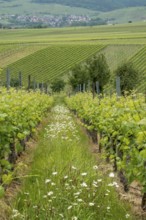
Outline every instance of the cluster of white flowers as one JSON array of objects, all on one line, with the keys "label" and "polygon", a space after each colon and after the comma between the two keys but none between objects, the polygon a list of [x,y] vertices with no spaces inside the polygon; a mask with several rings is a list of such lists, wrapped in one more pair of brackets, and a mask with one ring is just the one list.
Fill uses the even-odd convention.
[{"label": "cluster of white flowers", "polygon": [[114,181],[113,182],[108,184],[108,186],[115,186],[117,189],[119,187],[118,183]]},{"label": "cluster of white flowers", "polygon": [[[57,200],[65,201],[64,209],[66,209],[70,216],[70,220],[78,220],[80,216],[74,216],[74,210],[76,207],[79,211],[79,208],[84,206],[92,211],[97,209],[101,207],[101,204],[99,204],[99,191],[101,186],[105,184],[103,179],[102,179],[101,175],[97,177],[98,169],[99,169],[97,165],[92,166],[92,172],[86,172],[86,170],[82,170],[72,162],[69,165],[69,170],[66,172],[61,172],[55,168],[51,172],[50,176],[44,179],[44,183],[46,191],[42,196],[42,199],[47,203],[47,207],[50,211],[55,213],[55,208],[58,218],[65,219],[65,213],[62,213],[62,209],[56,208]],[[53,117],[52,123],[49,124],[46,130],[46,137],[52,140],[56,139],[60,141],[69,141],[75,140],[75,141],[79,140],[78,130],[73,120],[69,111],[66,107],[62,106],[57,106],[53,108]],[[118,187],[117,183],[113,181],[115,176],[112,171],[108,176],[110,177],[111,183],[108,184],[104,196],[109,196],[111,192],[109,189],[111,189],[111,186]],[[105,209],[108,214],[111,212],[112,208],[110,202],[106,204]],[[13,218],[20,217],[20,213],[16,210],[13,210]],[[33,204],[32,208],[35,212],[40,205]],[[25,192],[26,199],[27,197],[28,199],[29,193]],[[125,217],[129,219],[129,214],[126,214]],[[93,176],[91,175],[93,171]],[[22,217],[18,219],[23,219]],[[59,207],[61,203],[60,201]]]},{"label": "cluster of white flowers", "polygon": [[47,128],[46,129],[46,136],[53,140],[58,138],[62,140],[66,140],[70,141],[75,140],[75,141],[79,140],[77,128],[73,120],[72,119],[71,115],[69,111],[66,107],[62,106],[55,106],[52,110],[54,114],[54,118],[53,123],[49,124]]},{"label": "cluster of white flowers", "polygon": [[18,219],[23,220],[24,218],[25,217],[21,214],[20,214],[18,210],[14,209],[12,211],[12,219],[16,219],[20,218]]}]

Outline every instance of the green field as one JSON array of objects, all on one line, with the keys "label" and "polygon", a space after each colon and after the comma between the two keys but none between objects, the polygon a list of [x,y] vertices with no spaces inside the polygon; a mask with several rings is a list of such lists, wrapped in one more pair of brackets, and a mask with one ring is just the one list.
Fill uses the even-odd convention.
[{"label": "green field", "polygon": [[4,80],[6,69],[8,66],[13,77],[16,77],[20,70],[23,74],[24,85],[27,81],[27,75],[31,74],[33,79],[40,81],[49,82],[53,79],[59,76],[63,76],[77,63],[79,63],[96,53],[101,52],[105,54],[108,63],[113,74],[114,71],[119,65],[128,60],[132,61],[139,71],[140,76],[140,80],[138,88],[143,91],[145,87],[146,67],[145,61],[146,53],[145,47],[146,45],[146,25],[138,23],[133,24],[119,25],[110,25],[94,27],[61,28],[39,29],[0,30],[0,67],[3,73],[1,77]]},{"label": "green field", "polygon": [[38,29],[23,29],[1,30],[0,33],[0,44],[6,44],[16,43],[14,44],[27,43],[42,43],[57,44],[64,43],[62,44],[69,43],[87,43],[93,42],[91,43],[108,44],[146,44],[146,27],[145,23],[141,24],[136,24],[132,23],[134,24],[120,25],[109,25],[94,27],[82,27],[64,28],[60,28]]}]

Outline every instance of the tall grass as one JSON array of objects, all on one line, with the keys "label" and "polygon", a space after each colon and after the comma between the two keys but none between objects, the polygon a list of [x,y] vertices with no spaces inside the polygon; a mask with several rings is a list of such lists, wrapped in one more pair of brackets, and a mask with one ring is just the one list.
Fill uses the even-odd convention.
[{"label": "tall grass", "polygon": [[87,136],[83,132],[79,125],[74,120],[71,115],[65,107],[55,106],[50,115],[50,122],[41,135],[33,161],[31,171],[24,183],[22,190],[19,194],[13,208],[11,219],[18,219],[33,220],[37,219],[42,220],[59,220],[63,219],[68,220],[102,220],[106,219],[111,220],[135,219],[129,213],[129,208],[120,201],[114,189],[119,186],[114,180],[114,174],[107,171],[105,175],[100,171],[98,163],[95,158],[91,153],[89,149],[89,141]]}]

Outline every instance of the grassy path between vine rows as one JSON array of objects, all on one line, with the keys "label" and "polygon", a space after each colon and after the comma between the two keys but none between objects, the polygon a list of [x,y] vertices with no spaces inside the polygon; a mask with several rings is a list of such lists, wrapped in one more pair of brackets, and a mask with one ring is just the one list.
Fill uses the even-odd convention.
[{"label": "grassy path between vine rows", "polygon": [[24,181],[20,192],[14,202],[12,207],[13,211],[10,219],[41,220],[116,220],[135,219],[135,217],[131,214],[128,206],[120,201],[115,189],[118,185],[115,181],[112,173],[109,169],[105,175],[101,171],[99,163],[89,148],[90,144],[89,139],[74,117],[65,106],[59,104],[54,106],[49,114],[49,124],[41,131],[29,173],[27,177]]}]

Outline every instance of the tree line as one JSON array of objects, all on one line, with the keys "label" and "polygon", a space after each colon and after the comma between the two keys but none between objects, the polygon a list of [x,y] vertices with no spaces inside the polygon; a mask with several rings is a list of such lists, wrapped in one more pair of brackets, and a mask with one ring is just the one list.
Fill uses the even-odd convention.
[{"label": "tree line", "polygon": [[117,68],[114,73],[114,74],[115,75],[111,74],[110,69],[107,63],[107,61],[104,55],[105,54],[97,54],[92,57],[85,62],[74,66],[70,72],[69,82],[73,89],[75,91],[80,84],[80,90],[84,89],[83,88],[83,85],[87,85],[86,86],[90,83],[89,89],[91,89],[94,97],[98,89],[98,93],[103,93],[105,86],[109,83],[115,84],[115,78],[118,77],[120,78],[120,85],[121,93],[124,94],[125,90],[129,92],[133,90],[138,82],[139,76],[138,72],[135,68],[133,64],[129,62],[124,63]]},{"label": "tree line", "polygon": [[[101,94],[103,94],[105,88],[108,83],[112,84],[112,87],[115,87],[116,81],[116,77],[119,77],[120,81],[120,90],[122,95],[124,95],[125,91],[130,93],[133,89],[134,90],[139,81],[139,74],[138,70],[134,67],[133,63],[129,62],[124,63],[117,68],[114,72],[114,74],[112,74],[109,67],[106,59],[104,54],[96,54],[90,58],[86,60],[86,61],[76,65],[69,71],[69,75],[67,83],[63,78],[60,77],[53,80],[49,82],[49,86],[53,93],[54,92],[59,92],[63,90],[67,84],[71,86],[73,92],[84,91],[92,91],[93,96],[94,98],[96,93]],[[29,80],[29,89],[40,88],[46,88],[48,84],[44,83],[39,83],[36,87],[36,82]],[[20,77],[18,78],[10,78],[10,85],[8,86],[15,87],[19,87],[20,85]]]}]

